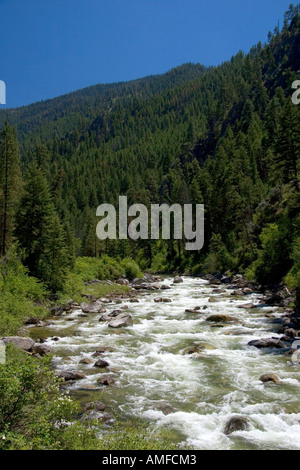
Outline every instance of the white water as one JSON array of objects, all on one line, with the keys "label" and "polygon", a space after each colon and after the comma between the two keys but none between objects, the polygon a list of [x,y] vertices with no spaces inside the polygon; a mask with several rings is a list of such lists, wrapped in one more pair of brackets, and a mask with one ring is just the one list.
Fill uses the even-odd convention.
[{"label": "white water", "polygon": [[[80,370],[88,376],[70,387],[79,394],[82,389],[95,388],[94,392],[86,392],[86,400],[97,397],[97,393],[116,415],[145,418],[154,423],[159,427],[175,429],[183,442],[198,449],[300,449],[300,395],[299,366],[290,364],[290,357],[257,349],[247,346],[248,341],[261,337],[278,336],[275,332],[279,327],[265,318],[266,309],[245,310],[236,307],[246,302],[258,303],[256,294],[247,295],[243,298],[232,298],[230,289],[221,294],[212,294],[212,289],[202,279],[184,278],[184,284],[172,285],[172,290],[139,294],[140,303],[134,304],[124,301],[122,305],[108,304],[107,312],[128,304],[134,322],[133,326],[116,330],[108,327],[107,323],[99,322],[100,314],[90,314],[88,318],[78,319],[81,309],[62,316],[46,329],[49,334],[60,337],[58,343],[48,338],[47,342],[56,352],[55,364],[59,369]],[[102,354],[110,366],[109,370],[96,369],[92,365],[82,365],[78,362],[84,357],[91,357],[97,348],[111,346],[115,351]],[[234,415],[245,416],[249,421],[249,430],[236,432],[227,437],[224,433],[225,423]],[[235,317],[240,321],[217,328],[205,320],[210,314],[223,314]],[[96,381],[103,373],[111,375],[116,381],[115,386],[102,388],[100,393]],[[262,384],[258,378],[265,373],[274,373],[281,379],[281,384]],[[206,346],[197,358],[182,354],[183,349],[195,345]],[[209,307],[203,313],[185,314],[185,309],[205,305]],[[155,303],[153,299],[159,295],[171,298],[173,303]],[[167,405],[172,408],[166,416],[162,410]],[[63,360],[64,355],[72,358],[68,363]],[[172,280],[166,278],[165,283],[170,285]],[[217,302],[209,303],[211,297],[215,298]],[[66,320],[74,318],[74,323]]]}]

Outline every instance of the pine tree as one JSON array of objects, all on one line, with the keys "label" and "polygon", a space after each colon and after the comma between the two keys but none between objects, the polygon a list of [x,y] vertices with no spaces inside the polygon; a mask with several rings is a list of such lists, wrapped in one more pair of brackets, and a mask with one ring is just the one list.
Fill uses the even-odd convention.
[{"label": "pine tree", "polygon": [[0,253],[3,257],[5,255],[12,242],[16,211],[21,192],[22,186],[19,151],[17,142],[15,129],[7,123],[6,123],[0,135]]},{"label": "pine tree", "polygon": [[21,201],[19,216],[17,222],[16,233],[20,246],[25,251],[24,263],[28,267],[31,274],[44,281],[51,290],[54,291],[61,289],[63,284],[69,263],[68,254],[66,247],[65,236],[61,223],[56,213],[52,200],[48,184],[41,168],[35,162],[29,167],[24,194]]}]

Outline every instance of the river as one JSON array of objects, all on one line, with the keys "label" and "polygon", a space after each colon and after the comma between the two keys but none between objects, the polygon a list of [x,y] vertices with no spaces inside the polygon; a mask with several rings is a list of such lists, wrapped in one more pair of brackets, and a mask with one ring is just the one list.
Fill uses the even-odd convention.
[{"label": "river", "polygon": [[[256,338],[277,336],[278,324],[265,317],[266,311],[280,317],[275,308],[259,308],[248,310],[237,307],[246,302],[259,303],[259,294],[253,293],[243,297],[231,296],[232,291],[221,286],[224,292],[213,292],[213,287],[200,278],[183,277],[184,283],[171,285],[171,289],[162,293],[150,291],[137,294],[140,303],[128,303],[125,298],[122,305],[112,303],[107,305],[107,312],[128,305],[134,322],[132,326],[116,330],[108,327],[107,322],[99,322],[100,314],[90,314],[85,318],[80,318],[81,310],[73,310],[54,320],[52,325],[42,329],[34,329],[33,334],[47,336],[47,343],[57,353],[53,361],[58,369],[80,370],[88,377],[68,387],[84,402],[99,399],[104,402],[115,415],[125,418],[136,417],[148,420],[159,428],[172,429],[183,443],[197,449],[300,449],[300,398],[299,365],[292,364],[290,357],[275,351],[260,350],[247,346],[248,342]],[[108,370],[97,369],[92,365],[78,364],[83,357],[90,357],[99,347],[108,347],[114,350],[104,352],[103,357],[109,364]],[[224,434],[224,428],[229,419],[236,414],[248,419],[249,426],[247,430],[235,432],[228,436]],[[237,321],[219,325],[207,322],[207,317],[214,314],[223,314],[234,317]],[[111,375],[115,381],[115,386],[99,388],[97,380],[103,373]],[[263,383],[258,379],[264,373],[274,373],[280,378],[281,384]],[[154,299],[159,295],[171,298],[172,303],[155,303]],[[186,348],[195,347],[199,350],[193,354],[183,354]],[[185,309],[202,307],[197,313],[186,313]],[[164,278],[164,284],[172,284],[172,278]],[[59,341],[54,341],[53,336],[59,337]]]}]

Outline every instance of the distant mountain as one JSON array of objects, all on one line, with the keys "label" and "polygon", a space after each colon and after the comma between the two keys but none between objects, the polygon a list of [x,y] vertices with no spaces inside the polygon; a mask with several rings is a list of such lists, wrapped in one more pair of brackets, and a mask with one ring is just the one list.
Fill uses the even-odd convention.
[{"label": "distant mountain", "polygon": [[[128,98],[134,98],[140,100],[148,98],[162,92],[168,88],[172,88],[192,80],[201,76],[207,69],[203,66],[199,64],[185,64],[160,75],[150,76],[128,82],[123,82],[111,84],[101,84],[92,86],[52,99],[39,102],[26,106],[4,110],[0,110],[0,126],[1,128],[6,120],[17,128],[19,134],[19,138],[23,139],[24,135],[30,132],[40,131],[42,136],[46,138],[61,137],[68,131],[80,124],[94,117],[98,114],[114,109],[114,107],[120,100],[125,103]],[[44,130],[45,126],[48,128],[46,133]]]}]

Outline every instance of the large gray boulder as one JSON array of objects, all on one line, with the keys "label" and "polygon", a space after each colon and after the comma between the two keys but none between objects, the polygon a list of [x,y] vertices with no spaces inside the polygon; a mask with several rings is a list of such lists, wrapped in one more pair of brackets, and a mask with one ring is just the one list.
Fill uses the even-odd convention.
[{"label": "large gray boulder", "polygon": [[133,323],[131,315],[125,313],[121,313],[123,314],[120,314],[111,320],[108,326],[112,328],[117,328],[131,326],[133,325]]},{"label": "large gray boulder", "polygon": [[34,342],[31,338],[15,336],[8,336],[10,337],[5,337],[1,338],[5,345],[9,344],[13,344],[17,347],[25,351],[30,352],[31,352],[33,348],[35,343]]},{"label": "large gray boulder", "polygon": [[224,434],[229,435],[237,431],[247,431],[249,427],[247,419],[243,417],[239,416],[234,416],[229,419],[230,420],[225,424]]},{"label": "large gray boulder", "polygon": [[60,370],[62,371],[57,371],[56,374],[58,377],[63,378],[66,382],[68,381],[72,381],[81,380],[87,377],[82,373],[78,371],[74,371]]},{"label": "large gray boulder", "polygon": [[268,348],[275,348],[280,349],[285,348],[285,346],[280,339],[274,338],[263,338],[261,339],[253,340],[248,343],[249,346],[253,346],[259,349]]}]

